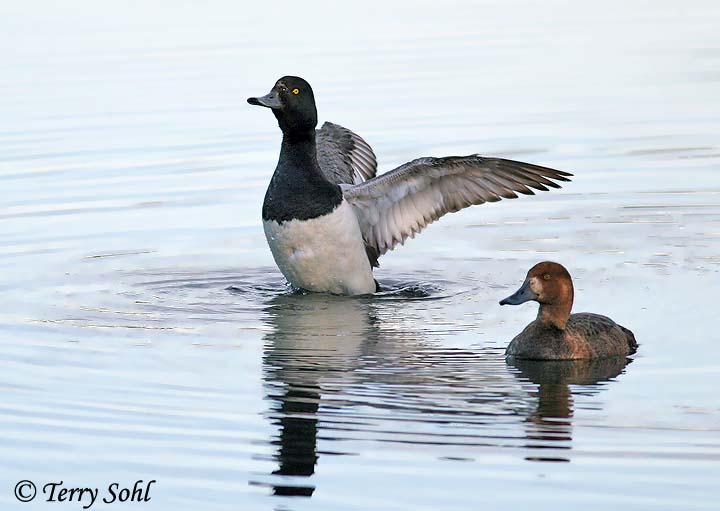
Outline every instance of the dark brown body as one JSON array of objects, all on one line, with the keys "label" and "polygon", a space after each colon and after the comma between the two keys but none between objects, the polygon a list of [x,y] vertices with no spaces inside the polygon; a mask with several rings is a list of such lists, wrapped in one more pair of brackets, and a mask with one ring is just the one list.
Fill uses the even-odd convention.
[{"label": "dark brown body", "polygon": [[636,351],[637,343],[632,332],[605,316],[589,313],[579,313],[570,315],[563,330],[551,323],[535,320],[510,342],[505,355],[521,359],[548,360],[566,360],[628,356]]}]

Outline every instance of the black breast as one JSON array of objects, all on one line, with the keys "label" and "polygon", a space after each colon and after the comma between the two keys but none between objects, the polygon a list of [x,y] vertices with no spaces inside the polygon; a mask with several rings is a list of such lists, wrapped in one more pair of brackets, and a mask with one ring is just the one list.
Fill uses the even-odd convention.
[{"label": "black breast", "polygon": [[262,214],[263,220],[273,220],[279,223],[295,219],[306,220],[325,215],[333,211],[342,201],[342,192],[339,186],[329,182],[317,172],[306,172],[295,169],[278,166],[267,190],[263,205]]}]

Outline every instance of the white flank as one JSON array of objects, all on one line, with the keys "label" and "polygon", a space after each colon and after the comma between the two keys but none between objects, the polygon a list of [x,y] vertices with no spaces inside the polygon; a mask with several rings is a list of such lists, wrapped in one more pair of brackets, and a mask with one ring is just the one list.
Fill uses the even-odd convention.
[{"label": "white flank", "polygon": [[295,286],[309,291],[348,295],[368,294],[375,292],[375,285],[370,264],[367,257],[358,221],[353,208],[344,199],[341,204],[329,214],[309,220],[291,220],[280,224],[274,221],[264,221],[263,225],[267,240],[277,265],[290,283]]}]

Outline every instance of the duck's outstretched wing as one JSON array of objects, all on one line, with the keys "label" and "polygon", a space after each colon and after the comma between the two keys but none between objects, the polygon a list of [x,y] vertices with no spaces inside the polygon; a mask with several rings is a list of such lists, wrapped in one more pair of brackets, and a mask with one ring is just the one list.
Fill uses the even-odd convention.
[{"label": "duck's outstretched wing", "polygon": [[330,182],[337,184],[359,184],[375,176],[377,168],[376,156],[370,146],[361,137],[349,130],[339,125],[326,122],[316,133],[316,141],[318,162],[323,173]]},{"label": "duck's outstretched wing", "polygon": [[381,255],[418,233],[426,226],[447,213],[455,212],[471,205],[497,201],[503,198],[518,198],[516,192],[533,196],[533,189],[547,191],[548,187],[561,188],[555,181],[569,181],[569,173],[535,165],[499,158],[488,158],[477,155],[438,158],[428,157],[414,160],[389,172],[360,184],[342,187],[344,196],[355,209],[366,244]]}]

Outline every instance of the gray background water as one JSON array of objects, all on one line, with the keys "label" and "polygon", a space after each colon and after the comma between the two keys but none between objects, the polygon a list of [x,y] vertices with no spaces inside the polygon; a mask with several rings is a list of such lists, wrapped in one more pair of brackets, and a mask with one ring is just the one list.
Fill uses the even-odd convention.
[{"label": "gray background water", "polygon": [[[111,507],[172,510],[289,509],[293,510],[580,509],[716,510],[720,491],[720,423],[717,292],[720,282],[720,6],[716,2],[360,2],[343,6],[311,2],[3,2],[0,6],[0,190],[0,508],[7,509],[80,509],[79,504],[17,503],[11,491],[19,479],[89,487],[156,479],[149,503]],[[245,104],[246,96],[264,93],[284,74],[301,74],[314,85],[322,119],[344,124],[367,138],[379,156],[381,172],[418,156],[484,152],[570,170],[577,177],[562,190],[451,214],[382,260],[378,279],[392,291],[370,300],[288,296],[265,242],[259,219],[260,203],[277,158],[280,134],[270,113]],[[501,355],[506,344],[535,314],[533,305],[503,309],[496,304],[520,283],[527,269],[541,258],[559,260],[571,268],[577,287],[576,309],[605,313],[634,330],[642,348],[631,364],[543,368],[507,366]]]}]

